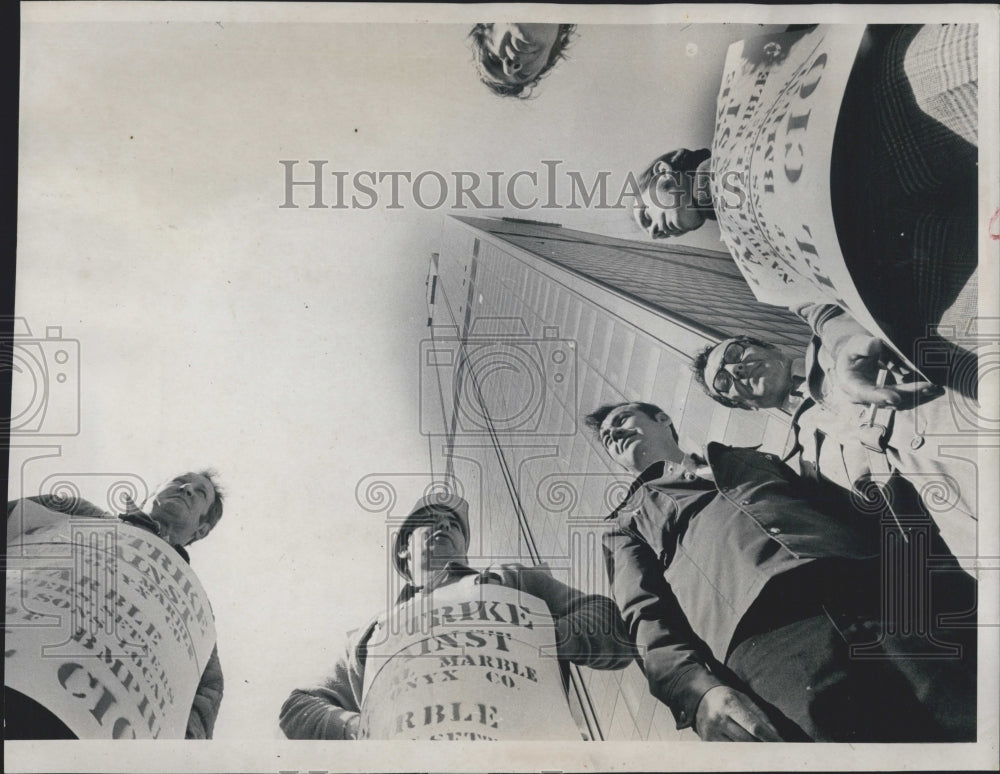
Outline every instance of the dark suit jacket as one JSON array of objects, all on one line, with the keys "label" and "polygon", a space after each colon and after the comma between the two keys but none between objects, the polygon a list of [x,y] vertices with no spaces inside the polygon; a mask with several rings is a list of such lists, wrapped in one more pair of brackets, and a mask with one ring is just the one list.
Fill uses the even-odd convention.
[{"label": "dark suit jacket", "polygon": [[879,556],[879,520],[865,519],[844,506],[820,499],[817,490],[774,455],[711,443],[706,451],[715,482],[686,475],[681,466],[654,465],[639,478],[642,482],[608,519],[614,524],[603,540],[614,598],[638,647],[651,692],[672,709],[679,729],[692,725],[700,698],[711,688],[724,683],[718,674],[718,662],[724,663],[738,625],[770,579],[820,558],[862,559]]}]

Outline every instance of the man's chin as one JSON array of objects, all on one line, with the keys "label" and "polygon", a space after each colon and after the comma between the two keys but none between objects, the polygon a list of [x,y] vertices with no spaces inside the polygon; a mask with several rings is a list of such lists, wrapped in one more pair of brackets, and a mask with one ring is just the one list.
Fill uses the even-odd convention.
[{"label": "man's chin", "polygon": [[444,550],[446,551],[435,552],[431,560],[434,565],[442,568],[452,561],[464,562],[466,557],[452,550]]},{"label": "man's chin", "polygon": [[754,404],[757,408],[764,409],[777,408],[783,405],[788,395],[778,390],[767,389],[763,394],[755,398]]},{"label": "man's chin", "polygon": [[644,455],[625,454],[619,459],[619,463],[627,470],[636,473],[641,473],[646,466],[644,463]]}]

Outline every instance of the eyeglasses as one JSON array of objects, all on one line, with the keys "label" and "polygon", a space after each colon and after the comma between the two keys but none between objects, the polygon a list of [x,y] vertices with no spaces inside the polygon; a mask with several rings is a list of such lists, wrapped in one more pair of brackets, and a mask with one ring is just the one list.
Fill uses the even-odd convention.
[{"label": "eyeglasses", "polygon": [[733,342],[728,345],[723,354],[723,358],[719,368],[714,377],[712,385],[713,389],[719,394],[724,395],[728,393],[732,388],[734,383],[734,379],[731,373],[724,366],[735,364],[741,362],[748,345],[740,342]]}]

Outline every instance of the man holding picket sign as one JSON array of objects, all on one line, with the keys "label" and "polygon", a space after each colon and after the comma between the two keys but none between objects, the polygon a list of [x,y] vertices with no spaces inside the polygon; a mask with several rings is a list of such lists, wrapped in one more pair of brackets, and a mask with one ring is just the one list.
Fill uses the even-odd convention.
[{"label": "man holding picket sign", "polygon": [[391,563],[406,582],[396,604],[349,638],[347,650],[327,677],[313,688],[294,690],[281,709],[280,726],[289,739],[394,739],[447,740],[581,739],[565,696],[565,679],[561,668],[567,661],[599,669],[624,669],[635,656],[614,603],[606,597],[585,594],[555,579],[546,567],[499,564],[480,572],[468,566],[469,524],[467,501],[446,493],[420,499],[395,536]]}]

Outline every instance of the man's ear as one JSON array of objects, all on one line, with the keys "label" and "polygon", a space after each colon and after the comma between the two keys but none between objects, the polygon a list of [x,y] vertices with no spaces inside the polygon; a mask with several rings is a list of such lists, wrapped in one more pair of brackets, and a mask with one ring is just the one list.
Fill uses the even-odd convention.
[{"label": "man's ear", "polygon": [[405,546],[395,554],[402,564],[402,569],[404,576],[409,576],[412,580],[412,573],[409,568],[411,560],[411,553],[408,546]]},{"label": "man's ear", "polygon": [[670,417],[663,411],[659,411],[654,419],[658,422],[667,422],[669,425],[671,422]]},{"label": "man's ear", "polygon": [[202,521],[186,545],[188,545],[207,536],[214,526],[206,522]]}]

